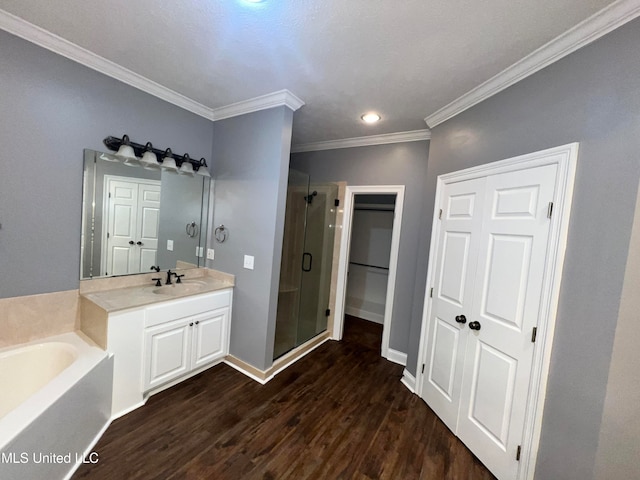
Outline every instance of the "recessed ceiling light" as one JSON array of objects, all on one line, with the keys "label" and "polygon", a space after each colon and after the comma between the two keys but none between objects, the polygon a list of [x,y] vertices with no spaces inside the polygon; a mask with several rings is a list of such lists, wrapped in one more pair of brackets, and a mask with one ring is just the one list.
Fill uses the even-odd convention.
[{"label": "recessed ceiling light", "polygon": [[381,118],[377,113],[370,112],[372,113],[367,113],[361,116],[361,118],[365,123],[372,124],[377,122],[382,119]]}]

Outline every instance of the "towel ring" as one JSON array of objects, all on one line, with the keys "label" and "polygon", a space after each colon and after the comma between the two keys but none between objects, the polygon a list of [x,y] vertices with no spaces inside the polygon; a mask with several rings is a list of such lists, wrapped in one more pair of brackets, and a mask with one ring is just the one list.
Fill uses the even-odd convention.
[{"label": "towel ring", "polygon": [[228,235],[228,231],[225,226],[222,224],[221,225],[217,227],[214,231],[214,236],[217,242],[219,243],[223,243],[226,239]]},{"label": "towel ring", "polygon": [[193,238],[197,236],[199,228],[196,222],[191,222],[186,225],[186,233],[189,237]]}]

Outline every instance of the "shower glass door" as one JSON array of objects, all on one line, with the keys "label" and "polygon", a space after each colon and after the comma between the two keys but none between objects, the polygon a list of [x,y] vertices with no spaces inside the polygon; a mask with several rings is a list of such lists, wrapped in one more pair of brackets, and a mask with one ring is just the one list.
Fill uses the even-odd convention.
[{"label": "shower glass door", "polygon": [[329,302],[336,212],[335,202],[338,194],[338,185],[327,183],[323,184],[311,183],[308,175],[290,169],[287,196],[279,292],[274,351],[274,359],[304,343],[327,329],[327,311]]}]

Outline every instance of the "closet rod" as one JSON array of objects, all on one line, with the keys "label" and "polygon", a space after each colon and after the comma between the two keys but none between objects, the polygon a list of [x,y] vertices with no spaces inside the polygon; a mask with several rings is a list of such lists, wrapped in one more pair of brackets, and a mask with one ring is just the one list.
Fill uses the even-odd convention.
[{"label": "closet rod", "polygon": [[373,265],[365,264],[354,262],[349,262],[350,264],[355,265],[366,267],[374,268],[379,269],[385,270],[389,270],[389,268],[388,267],[384,267]]}]

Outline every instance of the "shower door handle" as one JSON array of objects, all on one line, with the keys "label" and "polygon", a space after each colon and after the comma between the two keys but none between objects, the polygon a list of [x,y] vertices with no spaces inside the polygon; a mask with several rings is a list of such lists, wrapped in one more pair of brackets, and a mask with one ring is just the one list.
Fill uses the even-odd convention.
[{"label": "shower door handle", "polygon": [[[313,258],[311,254],[307,252],[305,252],[304,254],[303,252],[302,263],[302,270],[305,272],[310,272],[312,268],[312,262]],[[305,268],[305,260],[308,255],[308,267]]]}]

